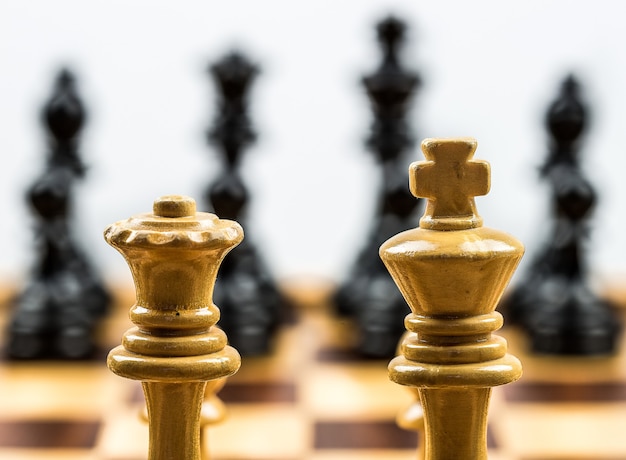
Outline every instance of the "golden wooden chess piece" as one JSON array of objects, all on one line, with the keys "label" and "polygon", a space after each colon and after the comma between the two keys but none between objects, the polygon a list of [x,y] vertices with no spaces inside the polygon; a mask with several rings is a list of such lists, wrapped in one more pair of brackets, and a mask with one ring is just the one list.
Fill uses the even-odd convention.
[{"label": "golden wooden chess piece", "polygon": [[503,319],[495,308],[523,254],[523,245],[514,238],[502,232],[484,227],[475,207],[474,197],[487,194],[490,187],[489,164],[483,161],[471,160],[478,144],[473,138],[455,139],[426,139],[421,146],[427,161],[413,163],[410,168],[410,189],[415,196],[428,198],[425,212],[418,228],[401,233],[391,238],[380,247],[381,257],[412,310],[405,320],[407,330],[414,333],[407,335],[401,345],[402,354],[389,363],[389,376],[392,381],[418,389],[424,412],[426,460],[483,460],[487,458],[487,416],[491,387],[512,382],[521,377],[522,369],[519,359],[507,353],[506,340],[491,333],[502,327]]},{"label": "golden wooden chess piece", "polygon": [[[420,399],[419,389],[414,387],[409,387],[413,400],[404,408],[400,411],[396,417],[396,423],[399,427],[408,431],[414,431],[418,434],[419,446],[417,460],[424,460],[425,456],[424,427],[424,414]],[[397,355],[402,354],[401,344],[411,336],[416,334],[406,331],[403,335],[398,345]]]},{"label": "golden wooden chess piece", "polygon": [[142,381],[146,399],[149,422],[149,460],[201,460],[200,438],[201,409],[207,383],[231,375],[240,368],[240,356],[235,349],[227,345],[227,338],[223,331],[215,326],[219,318],[219,310],[212,302],[213,287],[220,264],[227,253],[243,240],[243,231],[237,222],[219,219],[214,214],[197,213],[194,199],[180,196],[166,196],[155,201],[152,214],[141,214],[109,226],[105,231],[105,239],[125,257],[132,273],[136,289],[136,304],[130,309],[130,319],[136,325],[124,334],[122,344],[109,353],[107,364],[114,373],[124,377]]}]

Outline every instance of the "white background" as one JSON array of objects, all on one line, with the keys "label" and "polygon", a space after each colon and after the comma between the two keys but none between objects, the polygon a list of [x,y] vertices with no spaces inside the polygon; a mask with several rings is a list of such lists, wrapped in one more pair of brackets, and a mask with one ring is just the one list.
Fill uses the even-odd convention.
[{"label": "white background", "polygon": [[[587,175],[600,194],[592,225],[589,260],[594,279],[618,278],[626,274],[626,243],[623,234],[626,189],[624,131],[626,123],[626,10],[619,2],[563,1],[336,1],[317,0],[209,1],[157,1],[1,0],[0,5],[0,209],[0,275],[6,280],[21,279],[33,264],[32,219],[23,194],[43,168],[46,149],[38,113],[50,94],[55,73],[66,64],[77,74],[80,92],[89,112],[81,149],[89,174],[76,188],[75,219],[77,238],[107,279],[130,279],[124,261],[100,236],[108,224],[151,209],[154,198],[171,193],[190,195],[198,199],[222,166],[217,155],[203,140],[214,114],[214,90],[205,68],[233,48],[241,49],[263,69],[253,88],[251,112],[260,140],[246,155],[243,170],[251,191],[249,235],[259,245],[277,278],[314,276],[337,280],[345,275],[367,234],[379,180],[372,155],[362,147],[372,116],[358,79],[378,66],[379,52],[373,25],[390,12],[404,19],[410,28],[403,55],[405,64],[422,75],[423,85],[417,93],[410,121],[417,138],[471,136],[479,139],[478,157],[492,163],[492,191],[476,201],[486,225],[510,232],[525,242],[528,252],[522,271],[549,230],[547,189],[538,179],[537,170],[547,151],[543,116],[568,71],[579,76],[592,117],[582,156]],[[413,158],[423,158],[417,146]]]}]

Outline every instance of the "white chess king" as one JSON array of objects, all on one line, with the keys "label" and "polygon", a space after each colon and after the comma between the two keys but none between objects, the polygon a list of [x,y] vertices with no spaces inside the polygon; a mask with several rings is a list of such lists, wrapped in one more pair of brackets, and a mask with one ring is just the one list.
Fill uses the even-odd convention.
[{"label": "white chess king", "polygon": [[494,310],[523,254],[523,245],[508,234],[484,227],[475,207],[474,197],[487,194],[490,187],[490,170],[487,162],[472,159],[477,146],[475,139],[462,138],[458,139],[427,139],[421,144],[426,160],[414,163],[410,166],[410,187],[413,195],[429,199],[418,228],[401,233],[391,238],[381,246],[380,255],[413,312],[406,317],[405,324],[409,332],[401,345],[401,354],[389,363],[389,377],[396,383],[417,388],[424,410],[426,460],[483,460],[487,458],[486,428],[488,407],[491,387],[512,382],[521,377],[522,369],[519,360],[508,353],[505,339],[491,333],[503,326],[503,317]]}]

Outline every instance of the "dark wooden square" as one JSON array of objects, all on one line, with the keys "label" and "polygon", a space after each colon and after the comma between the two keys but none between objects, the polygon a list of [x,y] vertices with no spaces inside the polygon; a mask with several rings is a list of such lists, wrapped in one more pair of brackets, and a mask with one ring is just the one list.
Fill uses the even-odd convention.
[{"label": "dark wooden square", "polygon": [[0,421],[0,447],[15,448],[39,448],[43,449],[64,448],[90,449],[94,447],[101,424],[99,421],[40,420],[21,420],[17,421]]}]

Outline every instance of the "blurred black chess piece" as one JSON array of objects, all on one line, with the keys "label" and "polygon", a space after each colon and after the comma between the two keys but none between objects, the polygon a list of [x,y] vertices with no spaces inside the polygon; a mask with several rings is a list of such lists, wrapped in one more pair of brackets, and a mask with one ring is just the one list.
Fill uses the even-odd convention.
[{"label": "blurred black chess piece", "polygon": [[552,189],[554,219],[551,239],[534,260],[526,276],[502,302],[502,310],[506,313],[507,322],[520,325],[528,332],[535,353],[583,355],[605,354],[615,351],[620,325],[611,305],[597,297],[591,290],[587,281],[585,258],[585,244],[588,239],[590,217],[596,202],[596,192],[584,176],[579,166],[580,139],[587,125],[587,111],[580,98],[578,81],[572,76],[568,76],[562,84],[560,94],[548,109],[546,123],[551,139],[549,154],[540,172]]},{"label": "blurred black chess piece", "polygon": [[372,229],[367,241],[348,277],[339,288],[334,298],[338,314],[354,317],[359,330],[358,352],[367,357],[386,358],[394,356],[398,342],[404,331],[403,318],[411,311],[378,255],[379,247],[392,236],[415,226],[416,214],[422,202],[411,195],[408,185],[408,165],[413,159],[406,154],[413,149],[414,139],[406,119],[414,94],[420,83],[420,78],[416,73],[406,70],[400,62],[399,51],[405,36],[405,23],[393,17],[389,17],[377,24],[377,35],[383,54],[382,62],[376,71],[362,80],[372,106],[374,118],[366,145],[375,155],[382,173],[382,183]]},{"label": "blurred black chess piece", "polygon": [[9,357],[16,359],[84,359],[92,357],[95,350],[94,331],[99,319],[106,313],[110,302],[110,296],[73,239],[70,224],[72,189],[75,181],[85,176],[85,168],[79,156],[79,137],[86,116],[83,106],[76,92],[74,75],[64,69],[58,76],[52,96],[42,113],[50,151],[45,171],[29,189],[27,196],[36,218],[35,226],[38,251],[38,258],[31,277],[23,292],[17,297],[9,327],[7,350]]},{"label": "blurred black chess piece", "polygon": [[265,354],[271,351],[272,341],[276,329],[285,318],[286,304],[253,241],[253,233],[245,223],[245,209],[249,201],[248,191],[239,172],[242,153],[257,139],[248,114],[248,94],[250,86],[260,70],[239,52],[232,52],[210,67],[210,72],[218,91],[218,111],[212,127],[208,131],[208,141],[217,147],[224,160],[225,168],[206,191],[206,200],[220,218],[235,220],[242,224],[246,235],[243,242],[231,252],[221,265],[214,292],[214,301],[221,311],[220,327],[224,329],[232,345],[244,356]]}]

